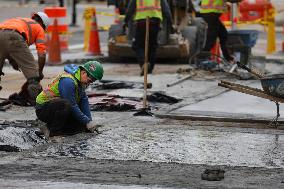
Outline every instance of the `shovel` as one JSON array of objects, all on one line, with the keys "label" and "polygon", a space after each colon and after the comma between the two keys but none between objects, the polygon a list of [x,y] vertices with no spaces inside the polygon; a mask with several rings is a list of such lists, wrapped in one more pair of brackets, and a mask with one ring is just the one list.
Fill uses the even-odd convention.
[{"label": "shovel", "polygon": [[145,45],[144,63],[143,69],[144,67],[144,87],[143,104],[143,108],[134,114],[134,116],[153,116],[153,114],[152,114],[147,106],[147,83],[148,65],[148,53],[149,47],[148,49],[149,39],[149,23],[150,21],[148,16],[146,19],[146,28]]},{"label": "shovel", "polygon": [[239,62],[237,62],[237,65],[241,68],[246,70],[250,73],[257,77],[259,79],[266,77],[265,76],[264,74],[254,69],[252,69],[248,67],[243,64],[242,64]]}]

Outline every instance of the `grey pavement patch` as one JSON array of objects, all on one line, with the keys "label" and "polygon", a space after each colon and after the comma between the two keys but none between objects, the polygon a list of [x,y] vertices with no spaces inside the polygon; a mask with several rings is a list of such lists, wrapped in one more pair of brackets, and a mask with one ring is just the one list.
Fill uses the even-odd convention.
[{"label": "grey pavement patch", "polygon": [[[252,121],[257,119],[270,121],[276,115],[276,107],[275,103],[265,99],[246,94],[241,93],[234,91],[229,91],[219,95],[188,105],[173,110],[166,113],[168,115],[172,115],[176,117],[181,116],[185,117],[192,118],[196,117],[196,119],[201,118],[205,119],[210,120],[210,116],[214,121],[214,118],[219,119],[221,122],[223,117],[225,122],[226,119],[237,120],[239,117],[239,120],[246,119],[249,121],[250,117]],[[246,85],[259,88],[260,82],[256,82],[253,84],[248,84]],[[284,116],[284,109],[280,107],[280,115]],[[282,117],[279,119],[283,121]]]}]

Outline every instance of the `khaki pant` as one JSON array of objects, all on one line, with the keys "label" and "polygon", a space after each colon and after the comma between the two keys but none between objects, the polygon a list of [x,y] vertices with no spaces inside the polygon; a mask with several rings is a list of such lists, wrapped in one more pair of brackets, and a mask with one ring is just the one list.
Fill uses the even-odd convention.
[{"label": "khaki pant", "polygon": [[26,79],[31,78],[39,77],[39,70],[38,65],[33,56],[26,42],[22,36],[17,32],[12,30],[1,30],[0,28],[0,71],[2,71],[3,66],[5,62],[5,59],[8,59],[13,68],[21,70],[26,78]]}]

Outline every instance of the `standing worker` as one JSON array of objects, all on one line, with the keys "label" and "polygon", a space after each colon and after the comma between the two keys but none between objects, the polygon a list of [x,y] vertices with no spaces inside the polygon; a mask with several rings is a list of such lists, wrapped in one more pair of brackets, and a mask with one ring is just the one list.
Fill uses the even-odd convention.
[{"label": "standing worker", "polygon": [[74,134],[83,131],[98,132],[96,123],[92,119],[89,106],[88,98],[85,92],[85,90],[89,84],[97,80],[101,80],[104,72],[102,65],[96,61],[90,61],[81,66],[79,66],[72,64],[64,66],[64,72],[60,74],[48,85],[47,89],[43,90],[36,98],[36,114],[38,119],[46,123],[47,129],[46,127],[42,130],[45,136],[66,135]]},{"label": "standing worker", "polygon": [[[41,90],[40,80],[42,80],[44,76],[43,74],[43,70],[46,60],[45,30],[46,30],[50,23],[50,19],[44,12],[38,12],[33,14],[31,18],[20,18],[20,17],[9,19],[1,23],[0,24],[0,77],[5,74],[2,71],[6,58],[15,70],[22,71],[27,81],[23,86],[21,90],[26,90],[30,97],[31,101],[35,103],[35,99]],[[38,65],[36,61],[28,47],[33,44],[37,45],[36,46],[38,57]]]},{"label": "standing worker", "polygon": [[234,63],[234,57],[230,55],[230,54],[227,47],[227,37],[228,33],[223,23],[221,22],[220,17],[223,13],[227,11],[227,0],[202,0],[201,3],[200,12],[201,17],[207,22],[208,26],[207,38],[205,46],[203,50],[204,51],[209,52],[215,44],[218,36],[220,43],[221,49],[224,57],[228,62],[233,63]]},{"label": "standing worker", "polygon": [[149,59],[148,73],[152,73],[155,65],[156,53],[157,45],[158,45],[157,41],[158,33],[161,30],[160,25],[163,19],[166,18],[167,22],[172,30],[172,17],[169,6],[166,0],[133,0],[129,2],[128,7],[126,12],[125,23],[124,28],[129,23],[130,19],[133,19],[135,23],[135,35],[132,47],[136,53],[137,59],[139,63],[141,70],[141,77],[143,74],[143,68],[145,52],[145,45],[146,23],[146,19],[148,16],[150,20],[149,33],[149,48],[148,61]]}]

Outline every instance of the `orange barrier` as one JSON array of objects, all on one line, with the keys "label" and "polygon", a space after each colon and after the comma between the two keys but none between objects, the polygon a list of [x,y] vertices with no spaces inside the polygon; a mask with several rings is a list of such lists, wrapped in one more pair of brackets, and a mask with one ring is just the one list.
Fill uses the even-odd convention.
[{"label": "orange barrier", "polygon": [[94,7],[93,11],[91,25],[89,41],[88,52],[87,54],[90,55],[101,55],[100,44],[99,36],[98,32],[98,28],[96,18],[96,10]]},{"label": "orange barrier", "polygon": [[254,20],[266,18],[268,16],[267,13],[268,10],[274,8],[269,0],[243,0],[239,5],[239,9],[240,13],[239,18],[240,21],[254,21]]},{"label": "orange barrier", "polygon": [[[269,12],[267,11],[273,8],[273,6],[269,0],[243,0],[242,2],[238,4],[238,18],[234,18],[233,22],[237,23],[239,21],[244,22],[260,20],[266,20],[267,16],[269,16],[267,13]],[[231,13],[230,8],[229,10],[221,15],[220,20],[224,22],[229,21],[232,19],[230,17]]]},{"label": "orange barrier", "polygon": [[57,19],[55,19],[53,23],[53,28],[51,36],[51,40],[49,42],[48,60],[49,63],[52,64],[57,64],[61,62],[61,57],[60,44],[58,28]]},{"label": "orange barrier", "polygon": [[[46,7],[45,9],[44,7],[44,12],[48,15],[52,22],[54,23],[55,18],[56,19],[58,23],[58,27],[57,25],[59,36],[60,42],[60,46],[61,50],[68,50],[68,28],[66,16],[67,16],[67,12],[65,7]],[[54,25],[50,25],[47,30],[48,34],[47,37],[50,37],[50,35],[53,31],[54,29]]]}]

